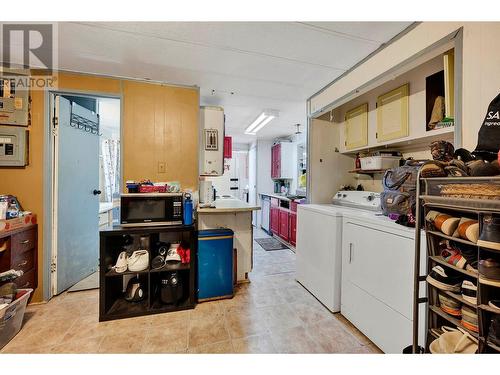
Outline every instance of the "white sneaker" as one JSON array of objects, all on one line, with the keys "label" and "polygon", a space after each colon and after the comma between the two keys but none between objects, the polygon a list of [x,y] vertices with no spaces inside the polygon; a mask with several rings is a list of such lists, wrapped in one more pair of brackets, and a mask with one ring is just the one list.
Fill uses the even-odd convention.
[{"label": "white sneaker", "polygon": [[127,271],[128,265],[128,257],[126,252],[124,251],[122,251],[119,255],[116,263],[114,267],[112,268],[118,273],[122,273],[126,271]]}]

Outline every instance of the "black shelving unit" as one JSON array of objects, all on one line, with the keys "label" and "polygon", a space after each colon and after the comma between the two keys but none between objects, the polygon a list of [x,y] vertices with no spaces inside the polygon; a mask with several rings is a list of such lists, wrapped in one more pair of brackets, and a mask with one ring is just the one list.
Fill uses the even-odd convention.
[{"label": "black shelving unit", "polygon": [[[449,177],[445,178],[420,178],[417,190],[417,216],[416,225],[414,302],[413,353],[419,352],[418,343],[419,324],[426,324],[426,334],[425,352],[429,352],[429,345],[436,337],[432,330],[443,325],[455,326],[465,330],[478,340],[478,353],[500,353],[500,347],[489,341],[488,336],[489,325],[492,317],[497,311],[488,306],[488,300],[493,297],[500,298],[500,287],[485,284],[481,282],[481,275],[475,272],[459,268],[447,263],[441,255],[439,249],[439,242],[443,240],[451,240],[469,247],[477,252],[477,259],[484,259],[489,254],[500,258],[500,251],[488,248],[484,248],[468,240],[447,235],[439,231],[430,223],[426,222],[425,218],[429,210],[433,210],[456,217],[467,217],[478,221],[480,234],[482,229],[484,215],[500,215],[500,200],[444,197],[440,195],[441,187],[450,184],[500,184],[500,177]],[[460,294],[441,290],[426,282],[426,277],[435,265],[440,265],[455,272],[460,272],[465,278],[474,282],[478,287],[477,304],[464,300]],[[446,313],[439,307],[439,292],[475,310],[478,316],[478,333],[464,327],[459,319]],[[426,272],[423,276],[420,267],[420,233],[423,229],[426,234],[426,247],[427,267]],[[425,303],[427,307],[426,322],[418,322],[418,310],[421,303]],[[426,285],[427,297],[420,297],[420,285],[424,281]]]},{"label": "black shelving unit", "polygon": [[[195,225],[185,226],[179,226],[137,227],[128,227],[116,226],[107,228],[100,231],[100,270],[99,321],[105,321],[190,309],[194,308],[196,304],[196,275],[197,241]],[[120,252],[123,251],[124,239],[128,235],[132,236],[135,245],[141,236],[149,236],[151,247],[149,252],[150,264],[153,257],[157,255],[153,251],[154,245],[157,241],[170,242],[178,242],[185,239],[190,245],[191,255],[189,264],[175,263],[166,265],[160,269],[148,269],[138,272],[127,271],[122,273],[118,273],[112,269]],[[175,305],[166,305],[161,302],[159,294],[161,279],[172,272],[177,272],[182,281],[183,287],[183,298]],[[147,297],[139,302],[129,302],[124,299],[124,288],[127,284],[123,281],[130,276],[138,276],[147,291]]]}]

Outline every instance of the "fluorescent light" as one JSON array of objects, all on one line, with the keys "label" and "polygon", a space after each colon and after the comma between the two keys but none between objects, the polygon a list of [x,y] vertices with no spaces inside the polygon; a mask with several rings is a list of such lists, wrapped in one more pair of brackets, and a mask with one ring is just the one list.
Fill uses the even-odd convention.
[{"label": "fluorescent light", "polygon": [[271,121],[276,117],[274,116],[269,116],[257,126],[252,133],[256,133]]},{"label": "fluorescent light", "polygon": [[278,112],[276,111],[269,110],[265,110],[258,116],[256,120],[251,123],[245,130],[245,134],[254,135],[266,125],[275,118],[278,117]]},{"label": "fluorescent light", "polygon": [[245,133],[252,133],[257,126],[264,120],[265,120],[267,116],[264,112],[260,114],[255,121],[254,121],[245,129]]}]

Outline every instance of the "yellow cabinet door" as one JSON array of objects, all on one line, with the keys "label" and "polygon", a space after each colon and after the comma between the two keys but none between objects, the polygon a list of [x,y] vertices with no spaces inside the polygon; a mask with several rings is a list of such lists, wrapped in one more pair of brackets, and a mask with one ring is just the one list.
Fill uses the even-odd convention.
[{"label": "yellow cabinet door", "polygon": [[345,146],[347,150],[349,150],[369,145],[368,144],[368,103],[365,103],[347,112],[345,118]]},{"label": "yellow cabinet door", "polygon": [[377,141],[380,142],[396,139],[408,136],[408,102],[409,84],[404,85],[378,97],[377,102]]},{"label": "yellow cabinet door", "polygon": [[454,118],[454,50],[450,50],[443,55],[444,62],[444,66],[445,88],[445,116],[448,118]]}]

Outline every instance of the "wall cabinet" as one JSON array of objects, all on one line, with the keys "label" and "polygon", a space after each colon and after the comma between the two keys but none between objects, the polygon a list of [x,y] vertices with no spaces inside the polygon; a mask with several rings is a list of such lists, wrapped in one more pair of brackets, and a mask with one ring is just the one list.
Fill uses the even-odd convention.
[{"label": "wall cabinet", "polygon": [[294,163],[294,154],[295,143],[289,142],[281,142],[272,146],[271,153],[271,178],[276,179],[291,179],[295,178],[296,166]]},{"label": "wall cabinet", "polygon": [[368,144],[368,103],[365,103],[347,112],[345,118],[345,146],[347,150],[349,150],[369,145]]},{"label": "wall cabinet", "polygon": [[228,136],[225,136],[224,139],[224,158],[227,159],[231,159],[232,157],[232,137]]},{"label": "wall cabinet", "polygon": [[377,102],[377,141],[381,142],[401,138],[409,135],[408,122],[408,105],[409,85],[405,84],[378,97]]}]

